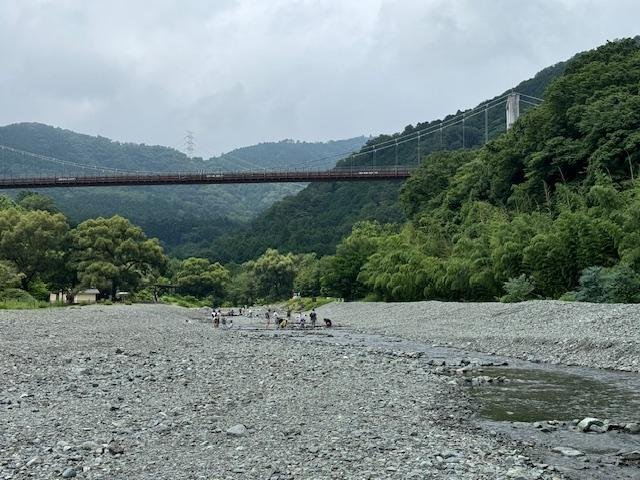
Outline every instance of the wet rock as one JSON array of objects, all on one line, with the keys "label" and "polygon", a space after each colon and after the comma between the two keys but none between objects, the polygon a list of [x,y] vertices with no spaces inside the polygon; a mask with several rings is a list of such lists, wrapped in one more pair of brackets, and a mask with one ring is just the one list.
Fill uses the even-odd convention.
[{"label": "wet rock", "polygon": [[632,423],[627,423],[624,427],[624,431],[628,433],[636,434],[640,433],[640,423],[634,423],[636,422]]},{"label": "wet rock", "polygon": [[625,452],[619,453],[618,456],[623,460],[628,462],[631,461],[635,462],[636,461],[640,461],[640,450],[634,450],[636,451]]},{"label": "wet rock", "polygon": [[604,433],[608,431],[608,426],[606,425],[600,425],[594,424],[589,427],[588,431],[598,433]]},{"label": "wet rock", "polygon": [[585,417],[576,425],[577,429],[583,432],[587,432],[590,431],[592,426],[596,426],[601,427],[604,425],[604,422],[596,418],[592,417]]}]

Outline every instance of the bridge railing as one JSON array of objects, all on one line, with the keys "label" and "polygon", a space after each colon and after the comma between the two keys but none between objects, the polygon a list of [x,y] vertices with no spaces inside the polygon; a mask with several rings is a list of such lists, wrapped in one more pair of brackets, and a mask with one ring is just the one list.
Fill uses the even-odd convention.
[{"label": "bridge railing", "polygon": [[300,182],[305,183],[314,181],[367,180],[379,180],[399,178],[406,178],[414,168],[407,166],[382,166],[378,167],[364,166],[350,166],[324,170],[299,169],[279,170],[245,171],[203,171],[149,172],[126,172],[104,175],[75,175],[71,174],[61,175],[21,176],[0,177],[0,188],[38,188],[51,187],[139,185],[230,183]]}]

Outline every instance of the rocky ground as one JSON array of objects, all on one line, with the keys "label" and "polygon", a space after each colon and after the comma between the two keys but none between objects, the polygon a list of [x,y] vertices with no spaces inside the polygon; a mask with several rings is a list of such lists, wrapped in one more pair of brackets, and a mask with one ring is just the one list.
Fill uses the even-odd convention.
[{"label": "rocky ground", "polygon": [[[474,424],[473,405],[460,385],[446,376],[434,374],[423,359],[412,355],[385,355],[372,349],[313,339],[319,333],[289,332],[283,335],[252,326],[250,321],[238,322],[230,330],[214,330],[199,312],[164,306],[139,305],[71,308],[30,311],[0,311],[0,479],[53,478],[110,479],[245,479],[404,478],[507,479],[563,478],[554,468],[534,463],[518,443]],[[460,341],[473,337],[470,332],[461,332]],[[349,305],[340,306],[347,319]],[[379,306],[372,306],[377,316],[382,317]],[[339,310],[326,310],[337,319]],[[389,322],[380,322],[380,328],[388,328]]]},{"label": "rocky ground", "polygon": [[407,303],[332,303],[319,310],[319,318],[328,317],[341,324],[362,332],[396,336],[407,339],[503,355],[535,361],[639,372],[640,368],[640,305],[574,303],[555,301],[536,301],[513,304],[439,302],[431,301]]}]

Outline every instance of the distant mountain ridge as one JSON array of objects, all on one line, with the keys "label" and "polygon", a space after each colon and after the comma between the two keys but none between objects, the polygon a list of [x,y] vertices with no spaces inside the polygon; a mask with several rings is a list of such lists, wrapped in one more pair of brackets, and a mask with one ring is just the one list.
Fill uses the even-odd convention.
[{"label": "distant mountain ridge", "polygon": [[[43,192],[52,197],[64,213],[75,223],[91,217],[121,214],[142,227],[148,235],[159,238],[170,251],[179,246],[181,254],[190,255],[191,245],[205,245],[236,223],[249,220],[276,201],[304,188],[304,184],[221,185],[117,188],[51,189]],[[270,142],[242,148],[211,159],[190,158],[175,148],[118,142],[99,136],[92,136],[37,123],[21,123],[0,127],[0,144],[19,150],[56,158],[66,162],[129,171],[184,171],[226,169],[247,169],[250,162],[255,168],[291,167],[300,164],[315,164],[323,168],[331,167],[348,152],[357,150],[368,140],[364,137],[327,142]],[[97,174],[95,170],[61,164],[0,149],[0,175],[77,174]]]}]

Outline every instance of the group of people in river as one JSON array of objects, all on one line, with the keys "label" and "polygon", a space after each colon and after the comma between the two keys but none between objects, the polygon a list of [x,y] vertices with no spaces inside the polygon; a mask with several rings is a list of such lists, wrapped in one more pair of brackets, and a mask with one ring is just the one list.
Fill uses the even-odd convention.
[{"label": "group of people in river", "polygon": [[220,326],[223,328],[231,328],[233,325],[233,318],[226,318],[231,317],[235,315],[235,312],[231,311],[224,314],[223,313],[220,308],[216,309],[213,309],[211,313],[213,321],[214,328],[219,328]]},{"label": "group of people in river", "polygon": [[314,309],[310,312],[308,322],[306,314],[301,311],[298,311],[295,317],[295,323],[292,323],[292,310],[288,308],[284,317],[275,309],[268,308],[265,312],[266,327],[270,328],[272,319],[276,328],[284,328],[288,326],[297,326],[298,328],[305,329],[309,324],[310,328],[315,328],[317,320],[317,314]]},{"label": "group of people in river", "polygon": [[[304,312],[298,311],[295,316],[295,321],[292,323],[292,309],[287,309],[285,316],[270,307],[267,307],[264,313],[264,318],[266,323],[266,327],[270,329],[272,320],[275,328],[283,329],[288,326],[300,328],[300,329],[315,328],[318,320],[317,312],[313,309],[309,312],[308,319]],[[249,308],[245,307],[241,307],[237,315],[233,309],[223,313],[220,308],[214,308],[211,313],[214,328],[231,328],[233,325],[233,316],[239,315],[249,318],[253,318],[253,311]],[[327,328],[332,327],[332,321],[325,317],[324,322]]]}]

